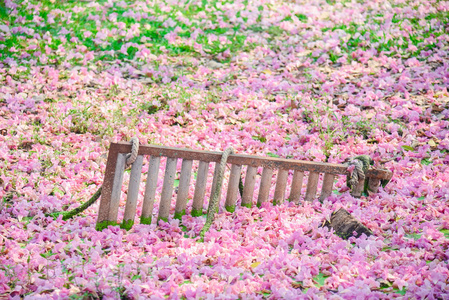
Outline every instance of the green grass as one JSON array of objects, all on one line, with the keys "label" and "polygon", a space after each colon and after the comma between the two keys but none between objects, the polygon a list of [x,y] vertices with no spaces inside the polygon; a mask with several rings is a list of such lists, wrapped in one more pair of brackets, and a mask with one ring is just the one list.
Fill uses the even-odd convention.
[{"label": "green grass", "polygon": [[[152,8],[156,16],[163,16],[165,21],[168,17],[176,21],[177,13],[181,13],[193,22],[191,26],[187,26],[183,23],[175,21],[173,26],[165,27],[163,20],[159,20],[155,17],[138,20],[128,16],[123,16],[130,8],[123,8],[115,6],[107,9],[107,15],[113,12],[118,14],[117,21],[125,24],[127,30],[133,25],[138,24],[140,33],[130,39],[120,35],[120,31],[114,22],[108,20],[102,20],[100,29],[117,29],[117,33],[107,37],[102,44],[97,44],[94,40],[99,28],[95,20],[89,19],[89,15],[101,17],[101,13],[94,8],[88,8],[86,2],[69,1],[52,3],[48,1],[30,1],[35,4],[41,3],[43,8],[39,12],[39,16],[46,21],[53,10],[58,9],[68,11],[76,5],[86,9],[82,12],[72,14],[70,23],[62,19],[59,15],[55,17],[55,23],[51,24],[44,22],[44,26],[36,26],[32,22],[32,15],[19,5],[18,15],[25,18],[26,22],[24,26],[33,28],[37,34],[42,36],[46,33],[53,37],[59,35],[62,26],[71,32],[64,36],[68,41],[72,38],[77,38],[87,51],[115,51],[114,55],[101,54],[97,53],[93,61],[120,59],[133,59],[138,50],[135,46],[129,46],[125,54],[117,52],[128,43],[135,43],[142,46],[141,38],[145,37],[150,39],[146,46],[153,54],[160,54],[165,51],[174,56],[185,54],[197,56],[197,52],[192,46],[182,42],[175,45],[168,42],[164,35],[174,31],[177,26],[181,29],[178,35],[181,39],[190,38],[194,27],[201,29],[202,25],[194,18],[200,12],[205,12],[208,20],[216,24],[206,29],[198,36],[195,42],[202,45],[204,51],[212,55],[216,55],[227,50],[234,52],[253,49],[253,44],[245,45],[246,35],[238,26],[231,28],[222,28],[218,26],[215,14],[206,9],[206,6],[216,6],[217,1],[205,2],[200,5],[174,6],[171,12],[164,12],[157,5]],[[32,55],[38,51],[45,52],[45,46],[55,50],[63,43],[57,38],[52,38],[51,42],[38,40],[37,50],[24,50],[29,46],[27,41],[29,37],[24,34],[15,34],[8,38],[4,42],[6,49],[15,48]],[[228,36],[229,44],[221,45],[219,41],[215,41],[209,44],[207,37],[210,33],[219,36]],[[19,54],[5,50],[6,53],[1,57],[2,60],[8,57],[18,58]],[[4,5],[0,5],[0,18],[8,18],[8,13]],[[58,59],[53,53],[48,56],[50,63],[57,63]],[[68,42],[64,46],[67,51],[75,48],[75,43]],[[88,31],[93,32],[89,38],[83,35]],[[80,59],[74,59],[73,63],[79,63]],[[14,17],[10,17],[13,22]]]},{"label": "green grass", "polygon": [[328,276],[327,276],[320,272],[318,275],[313,278],[313,279],[315,282],[317,287],[320,287],[324,286],[326,278],[330,277]]},{"label": "green grass", "polygon": [[449,229],[442,229],[439,231],[443,233],[445,238],[448,239],[449,239]]},{"label": "green grass", "polygon": [[412,239],[417,240],[421,238],[422,234],[423,233],[412,233],[408,234],[405,234],[405,237],[410,238],[414,238]]},{"label": "green grass", "polygon": [[4,0],[0,0],[0,19],[1,21],[5,21],[9,19],[9,15],[6,7],[4,2],[5,2]]},{"label": "green grass", "polygon": [[[419,57],[422,51],[429,50],[435,48],[436,44],[425,44],[425,39],[432,36],[437,38],[445,33],[444,30],[436,31],[431,29],[430,21],[434,19],[438,20],[443,24],[448,24],[449,16],[448,12],[429,13],[425,18],[427,22],[426,27],[419,24],[420,19],[414,18],[400,18],[395,14],[392,18],[393,27],[403,30],[403,21],[408,20],[412,25],[412,32],[407,36],[403,36],[386,39],[385,36],[381,36],[374,30],[364,25],[359,25],[352,22],[348,25],[344,24],[338,24],[333,27],[322,28],[322,33],[333,32],[337,30],[342,30],[351,35],[346,42],[341,44],[341,48],[344,53],[350,54],[359,49],[366,50],[370,48],[373,44],[377,44],[376,50],[388,56],[394,56],[399,54],[394,50],[406,51],[411,44],[419,49],[409,54],[403,58],[414,57]],[[383,15],[378,15],[374,16],[369,16],[365,24],[374,23],[380,25],[384,23],[374,18],[383,17]],[[331,61],[335,62],[338,58],[335,54],[328,52]],[[365,41],[360,37],[369,35],[369,40]],[[319,57],[311,57],[316,60]],[[357,32],[360,36],[356,37]]]},{"label": "green grass", "polygon": [[[57,9],[68,11],[77,6],[86,10],[78,13],[73,12],[70,23],[56,15],[54,24],[49,24],[44,21],[42,27],[32,23],[33,17],[23,6],[19,5],[17,14],[26,20],[23,26],[32,28],[35,32],[41,36],[48,34],[52,37],[51,41],[37,39],[37,48],[33,50],[28,50],[30,36],[22,33],[18,33],[5,38],[5,50],[0,60],[10,57],[17,59],[24,52],[32,55],[38,51],[44,53],[47,46],[54,51],[63,44],[66,52],[76,48],[77,44],[70,42],[71,38],[77,38],[87,51],[94,51],[95,55],[91,63],[99,61],[111,61],[115,59],[134,59],[139,48],[133,46],[128,47],[126,53],[119,52],[126,43],[144,44],[141,40],[144,36],[149,39],[145,46],[155,55],[165,52],[171,56],[187,55],[192,56],[199,56],[198,51],[191,45],[184,43],[185,39],[190,38],[194,28],[200,28],[204,25],[196,17],[200,12],[206,15],[204,19],[210,21],[212,25],[207,28],[196,38],[195,42],[201,45],[206,53],[215,56],[227,50],[236,53],[242,51],[250,51],[256,47],[256,43],[246,43],[248,31],[266,33],[270,36],[266,39],[270,42],[270,47],[277,47],[273,41],[284,35],[285,31],[276,25],[267,27],[261,25],[261,14],[256,23],[243,30],[238,25],[231,28],[221,28],[218,24],[217,15],[206,7],[213,7],[217,11],[217,3],[222,1],[204,1],[197,3],[186,2],[183,6],[172,6],[172,10],[168,12],[163,10],[157,5],[150,7],[153,11],[150,18],[138,20],[123,14],[134,8],[123,8],[115,5],[106,9],[107,16],[113,12],[117,14],[117,22],[122,22],[128,31],[132,25],[139,25],[140,34],[129,39],[120,35],[116,24],[108,19],[102,20],[99,28],[95,20],[89,19],[89,15],[101,17],[102,13],[93,8],[87,7],[88,2],[79,2],[74,0],[64,1],[40,1],[32,0],[33,4],[42,4],[38,14],[43,20],[47,20],[51,13]],[[365,50],[369,49],[374,45],[376,50],[388,56],[419,57],[422,51],[436,48],[435,44],[424,41],[431,36],[436,39],[446,33],[441,28],[438,32],[430,26],[432,20],[439,20],[443,25],[447,25],[449,18],[449,12],[438,12],[425,15],[426,26],[421,26],[418,18],[405,18],[394,15],[391,20],[393,24],[391,31],[395,29],[403,29],[404,21],[408,20],[413,27],[408,36],[393,37],[387,39],[372,28],[367,25],[359,25],[355,23],[343,24],[337,24],[332,27],[321,28],[324,35],[341,29],[350,35],[349,39],[341,42],[340,46],[342,54],[347,53],[350,60],[355,59],[350,54],[359,49]],[[94,40],[98,30],[103,28],[110,30],[117,29],[118,31],[105,39],[103,43],[97,44]],[[12,22],[16,19],[8,13],[3,1],[0,1],[0,20]],[[365,24],[376,24],[380,26],[385,22],[382,13],[372,16],[368,15]],[[181,40],[179,44],[170,44],[165,37],[169,33],[174,31],[177,26],[180,30],[177,34]],[[331,62],[335,63],[342,56],[330,50],[322,53],[315,57],[308,55],[315,61],[326,52]],[[286,17],[281,21],[290,22],[295,18],[304,23],[309,21],[307,15],[298,13]],[[207,36],[211,34],[228,38],[229,44],[222,45],[219,41],[209,42]],[[60,64],[64,57],[54,53],[48,54],[48,62],[55,65]],[[69,42],[64,44],[57,36],[63,26],[71,32],[64,36]],[[180,12],[192,23],[188,26],[177,20],[177,16]],[[82,59],[74,58],[68,61],[74,65],[82,63]],[[175,23],[167,27],[163,23],[170,17]],[[417,51],[408,51],[409,44],[417,47]],[[92,36],[86,38],[83,34],[87,31],[92,32]],[[13,46],[20,52],[13,52],[7,51]],[[101,51],[113,51],[113,54],[102,54]],[[360,36],[369,36],[367,41],[362,40]],[[225,14],[222,15],[223,21],[229,21]],[[261,5],[258,9],[261,13],[265,7]],[[273,8],[269,3],[264,6]],[[42,65],[38,59],[37,65]],[[105,0],[97,2],[103,4]],[[332,6],[334,1],[329,1]]]}]

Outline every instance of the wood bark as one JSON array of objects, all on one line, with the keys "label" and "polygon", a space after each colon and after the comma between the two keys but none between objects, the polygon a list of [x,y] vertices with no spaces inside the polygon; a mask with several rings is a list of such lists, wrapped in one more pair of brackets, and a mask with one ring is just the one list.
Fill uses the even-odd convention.
[{"label": "wood bark", "polygon": [[373,234],[371,230],[370,230],[343,208],[341,208],[332,214],[330,220],[325,222],[324,226],[334,229],[336,235],[340,236],[341,238],[346,239],[353,236],[357,238],[361,236],[363,233],[369,236]]}]

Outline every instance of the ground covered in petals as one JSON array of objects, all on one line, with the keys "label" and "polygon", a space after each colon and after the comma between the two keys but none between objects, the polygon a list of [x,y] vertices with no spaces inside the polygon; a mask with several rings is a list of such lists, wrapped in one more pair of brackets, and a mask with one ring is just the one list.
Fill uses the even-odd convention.
[{"label": "ground covered in petals", "polygon": [[[279,1],[173,1],[163,0],[129,1],[111,0],[105,1],[5,0],[0,2],[0,298],[22,299],[120,299],[297,299],[384,298],[443,299],[449,297],[449,93],[449,2],[436,0],[396,1],[317,0]],[[95,230],[98,203],[70,221],[48,217],[48,213],[73,209],[89,198],[103,181],[109,143],[128,140],[136,135],[141,143],[219,151],[231,146],[239,153],[339,163],[354,155],[369,154],[378,165],[394,172],[393,180],[376,194],[357,199],[350,196],[343,177],[336,179],[334,193],[323,203],[316,201],[247,208],[243,207],[230,214],[221,210],[203,242],[197,237],[206,217],[190,217],[191,200],[181,221],[173,218],[157,226],[136,224],[129,232],[112,226],[100,232]],[[346,209],[374,232],[374,236],[344,240],[320,225],[340,206]],[[142,183],[139,201],[141,205],[144,189]],[[122,208],[127,196],[123,187]],[[210,194],[211,175],[206,188]],[[193,185],[188,198],[193,198]]]}]

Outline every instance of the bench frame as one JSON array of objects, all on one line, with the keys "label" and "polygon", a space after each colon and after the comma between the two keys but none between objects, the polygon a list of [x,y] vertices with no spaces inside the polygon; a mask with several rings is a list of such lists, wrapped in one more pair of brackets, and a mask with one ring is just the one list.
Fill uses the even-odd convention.
[{"label": "bench frame", "polygon": [[[173,192],[176,173],[177,159],[182,159],[182,163],[174,217],[180,219],[185,213],[191,177],[192,164],[195,159],[199,161],[198,171],[192,207],[192,216],[199,216],[203,214],[203,209],[208,171],[210,162],[216,163],[212,187],[213,191],[216,184],[218,166],[222,156],[221,152],[202,151],[152,145],[140,145],[137,158],[132,165],[124,216],[121,228],[130,229],[133,225],[135,217],[144,155],[150,156],[149,165],[142,210],[140,224],[151,224],[161,157],[167,157],[164,179],[160,201],[158,219],[168,220]],[[303,184],[304,172],[308,172],[308,181],[304,201],[312,201],[316,198],[319,174],[324,173],[323,182],[319,200],[323,202],[331,193],[336,175],[348,175],[347,165],[247,155],[231,154],[228,158],[227,162],[231,167],[225,206],[228,211],[234,211],[238,194],[238,190],[242,166],[248,166],[244,183],[241,206],[252,207],[254,191],[258,166],[263,168],[257,203],[258,207],[268,200],[274,169],[278,170],[274,195],[273,204],[282,203],[285,199],[285,193],[289,169],[294,171],[290,195],[288,199],[298,205]],[[109,225],[117,225],[118,212],[126,160],[126,154],[131,152],[131,143],[118,142],[110,145],[102,191],[96,229],[101,230]],[[380,169],[369,169],[366,173],[366,180],[361,180],[352,190],[351,194],[359,198],[366,184],[370,192],[376,193],[382,179],[388,182],[392,177],[392,172]]]}]

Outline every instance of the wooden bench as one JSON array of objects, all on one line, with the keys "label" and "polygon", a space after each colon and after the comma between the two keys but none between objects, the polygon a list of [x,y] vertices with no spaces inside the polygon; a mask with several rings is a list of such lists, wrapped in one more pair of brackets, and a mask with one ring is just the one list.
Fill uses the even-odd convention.
[{"label": "wooden bench", "polygon": [[[166,163],[158,214],[158,219],[168,220],[173,193],[178,159],[182,159],[182,165],[180,173],[175,210],[175,218],[181,218],[185,213],[188,199],[189,187],[191,182],[193,161],[199,161],[196,179],[191,214],[195,216],[202,215],[206,189],[206,185],[210,162],[216,163],[212,187],[214,189],[217,176],[217,168],[223,153],[217,152],[183,149],[151,145],[140,145],[137,158],[132,165],[122,227],[128,229],[132,227],[135,218],[144,156],[150,156],[141,216],[140,224],[151,224],[159,174],[161,157],[166,157]],[[226,162],[231,166],[226,197],[225,208],[229,211],[234,211],[238,195],[242,166],[247,166],[241,201],[241,206],[252,207],[258,166],[263,168],[257,202],[258,207],[268,200],[274,169],[277,173],[273,203],[277,204],[284,202],[289,171],[293,171],[292,183],[288,199],[296,204],[299,204],[305,171],[308,178],[304,201],[313,201],[316,197],[320,174],[324,174],[319,198],[321,202],[331,194],[335,177],[339,175],[348,175],[347,165],[255,156],[249,155],[231,154]],[[109,151],[97,221],[97,229],[100,230],[108,226],[117,224],[118,212],[125,165],[126,155],[131,152],[131,143],[111,143]],[[385,170],[369,169],[366,174],[366,179],[371,191],[376,193],[381,180],[390,180],[392,176],[391,172]],[[358,185],[351,190],[353,195],[360,196],[366,181],[360,181]]]}]

